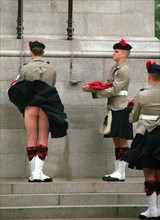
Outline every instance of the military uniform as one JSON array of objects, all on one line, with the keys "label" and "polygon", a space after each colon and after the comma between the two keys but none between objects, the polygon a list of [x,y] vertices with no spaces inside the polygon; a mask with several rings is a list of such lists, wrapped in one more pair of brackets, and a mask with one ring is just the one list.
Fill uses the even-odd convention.
[{"label": "military uniform", "polygon": [[[53,66],[45,62],[42,58],[44,54],[44,50],[45,46],[43,43],[36,41],[32,42],[29,42],[30,54],[32,58],[32,62],[25,65],[21,68],[19,76],[17,80],[18,82],[12,85],[8,92],[10,100],[16,105],[21,113],[25,116],[24,112],[27,106],[35,106],[40,108],[44,111],[48,118],[49,122],[49,128],[51,133],[51,137],[54,138],[62,137],[67,135],[68,124],[66,120],[67,116],[64,112],[64,107],[61,101],[57,91],[55,87],[56,79],[56,72]],[[48,153],[48,147],[43,145],[39,142],[38,146],[28,146],[27,148],[28,160],[29,158],[30,173],[29,182],[51,182],[53,179],[45,175],[42,170],[44,165],[45,158]]]},{"label": "military uniform", "polygon": [[56,72],[53,66],[47,63],[41,58],[37,58],[32,61],[32,62],[25,65],[21,68],[20,73],[18,80],[18,81],[27,80],[29,81],[40,80],[48,84],[49,86],[54,87],[56,82]]},{"label": "military uniform", "polygon": [[129,121],[129,109],[127,108],[128,102],[128,90],[131,77],[131,74],[129,68],[126,63],[122,63],[122,64],[115,65],[111,70],[107,78],[107,83],[112,82],[113,84],[112,83],[113,86],[107,89],[97,91],[93,96],[95,98],[108,98],[107,109],[112,111],[112,119],[111,130],[110,134],[106,135],[103,136],[106,137],[119,137],[127,139],[132,139],[133,137],[133,132],[132,125]]},{"label": "military uniform", "polygon": [[[114,53],[120,55],[119,59],[115,58],[116,64],[111,70],[107,78],[107,83],[112,83],[112,87],[105,89],[96,91],[93,95],[93,98],[108,98],[107,109],[109,111],[107,116],[105,118],[105,123],[108,116],[108,123],[110,128],[108,129],[107,134],[104,134],[104,137],[107,138],[114,137],[112,138],[118,138],[118,140],[122,140],[122,143],[127,142],[126,140],[129,140],[133,138],[133,130],[132,125],[129,121],[129,108],[127,108],[128,102],[128,91],[131,75],[129,68],[125,62],[129,53],[132,48],[132,46],[122,39],[118,43],[113,44]],[[114,172],[108,175],[103,176],[101,180],[108,181],[125,181],[125,167],[126,163],[121,160],[122,157],[128,149],[128,146],[115,146],[115,168]],[[120,51],[126,51],[125,58],[122,56],[123,52],[120,53]]]},{"label": "military uniform", "polygon": [[136,131],[136,135],[131,145],[130,149],[122,159],[129,163],[129,167],[134,169],[135,168],[142,170],[144,168],[156,169],[160,169],[160,84],[155,84],[144,90],[138,93],[135,98],[135,102],[134,107],[131,113],[130,114],[129,119],[131,123],[137,122]]},{"label": "military uniform", "polygon": [[129,168],[143,170],[145,175],[144,190],[146,193],[148,204],[148,209],[144,212],[140,213],[139,218],[142,219],[152,219],[150,218],[160,219],[160,157],[160,65],[157,65],[155,62],[147,61],[146,65],[148,72],[151,75],[148,76],[149,88],[139,92],[135,98],[135,103],[132,111],[130,115],[129,119],[131,123],[137,122],[136,135],[131,143],[131,147],[121,159],[128,163]]},{"label": "military uniform", "polygon": [[153,131],[157,126],[160,126],[160,84],[156,84],[149,87],[149,88],[142,91],[137,94],[135,98],[135,102],[134,107],[130,115],[129,119],[131,123],[137,122],[136,134],[137,133],[144,135],[147,129],[148,133],[149,132]]},{"label": "military uniform", "polygon": [[121,110],[126,108],[128,103],[128,90],[131,77],[131,74],[129,68],[126,63],[122,63],[124,64],[115,65],[111,70],[107,78],[107,82],[113,82],[113,86],[107,89],[101,90],[102,91],[97,91],[96,94],[97,98],[108,98],[108,102],[107,105],[108,109],[115,110],[113,111]]}]

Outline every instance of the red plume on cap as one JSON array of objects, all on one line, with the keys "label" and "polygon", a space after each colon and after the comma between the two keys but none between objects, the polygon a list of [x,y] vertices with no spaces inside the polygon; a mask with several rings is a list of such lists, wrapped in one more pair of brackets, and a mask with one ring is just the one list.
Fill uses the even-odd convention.
[{"label": "red plume on cap", "polygon": [[146,68],[148,69],[151,65],[155,65],[157,63],[155,61],[151,62],[149,59],[146,63]]},{"label": "red plume on cap", "polygon": [[125,39],[122,39],[118,42],[122,45],[120,46],[124,46],[122,47],[126,46],[126,40]]},{"label": "red plume on cap", "polygon": [[32,43],[32,41],[29,41],[29,47]]},{"label": "red plume on cap", "polygon": [[40,42],[37,40],[33,41],[29,41],[29,45],[30,47],[32,43],[35,42]]}]

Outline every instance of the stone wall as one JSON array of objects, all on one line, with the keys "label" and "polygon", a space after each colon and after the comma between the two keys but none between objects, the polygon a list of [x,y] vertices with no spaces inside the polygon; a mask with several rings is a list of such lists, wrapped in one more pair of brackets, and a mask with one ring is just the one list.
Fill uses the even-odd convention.
[{"label": "stone wall", "polygon": [[[46,160],[45,171],[48,175],[55,177],[64,177],[68,178],[81,177],[100,177],[113,169],[114,147],[111,139],[105,139],[97,132],[105,115],[106,99],[97,100],[93,100],[90,94],[82,92],[81,88],[84,83],[95,80],[105,81],[106,75],[113,64],[112,57],[112,45],[124,36],[133,46],[133,51],[127,63],[131,69],[132,77],[129,93],[129,98],[133,98],[139,89],[146,86],[146,76],[145,63],[147,59],[153,59],[158,62],[160,43],[154,36],[154,1],[136,0],[74,0],[74,41],[66,41],[67,15],[67,0],[24,0],[24,37],[23,41],[16,39],[17,0],[1,0],[1,20],[2,24],[1,33],[1,75],[0,79],[1,87],[0,115],[1,119],[1,156],[0,177],[24,177],[28,176],[28,163],[26,155],[26,139],[22,116],[14,105],[8,100],[7,91],[11,81],[17,76],[21,65],[30,61],[28,53],[28,40],[42,40],[46,45],[46,61],[50,61],[55,67],[57,71],[57,88],[68,116],[69,127],[67,137],[49,140],[49,154]],[[140,172],[127,169],[127,174],[131,176],[143,174]],[[75,85],[71,85],[70,80],[72,79],[81,81]],[[71,73],[70,67],[71,57],[73,64],[73,68]],[[20,57],[21,48],[23,56]]]},{"label": "stone wall", "polygon": [[[75,36],[115,36],[122,37],[120,36],[141,37],[154,37],[154,0],[134,0],[73,0],[73,7],[74,13],[73,17],[74,23],[74,32]],[[64,37],[66,34],[68,11],[68,0],[23,0],[24,16],[24,34],[30,36],[34,35],[37,37],[42,35],[46,37],[51,36],[60,36]],[[1,23],[2,21],[1,33],[6,35],[7,34],[15,35],[16,33],[17,8],[18,2],[17,0],[1,0]]]}]

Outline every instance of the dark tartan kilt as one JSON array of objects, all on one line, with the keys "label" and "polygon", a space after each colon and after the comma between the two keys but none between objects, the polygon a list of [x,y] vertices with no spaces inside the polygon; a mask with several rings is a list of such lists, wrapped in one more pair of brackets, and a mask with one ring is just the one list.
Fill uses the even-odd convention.
[{"label": "dark tartan kilt", "polygon": [[136,135],[132,142],[131,147],[126,153],[123,158],[123,160],[127,162],[129,168],[134,169],[142,170],[143,168],[147,168],[156,170],[160,170],[160,126],[159,126],[149,133],[147,130],[144,135],[140,134],[136,134]]},{"label": "dark tartan kilt", "polygon": [[49,121],[51,136],[52,138],[56,138],[63,137],[67,135],[68,123],[66,120],[67,119],[67,115],[64,111],[64,107],[62,103],[57,90],[54,86],[54,89],[44,82],[39,80],[32,81],[27,81],[25,80],[18,82],[9,88],[8,92],[8,95],[11,102],[15,105],[16,105],[20,112],[24,115],[25,108],[28,106],[36,106],[42,108],[48,117]]},{"label": "dark tartan kilt", "polygon": [[117,111],[113,111],[112,109],[112,117],[111,130],[110,134],[106,135],[104,135],[105,138],[114,137],[118,137],[129,140],[133,139],[133,128],[132,123],[129,123],[129,117],[130,109],[127,108],[122,110]]}]

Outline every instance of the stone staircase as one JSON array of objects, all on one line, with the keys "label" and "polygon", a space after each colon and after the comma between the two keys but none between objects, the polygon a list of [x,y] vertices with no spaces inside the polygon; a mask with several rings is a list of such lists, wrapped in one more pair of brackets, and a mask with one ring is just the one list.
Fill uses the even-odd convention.
[{"label": "stone staircase", "polygon": [[145,209],[146,203],[146,199],[143,190],[143,177],[128,177],[125,182],[105,182],[97,178],[73,179],[56,179],[51,183],[29,183],[24,179],[11,179],[7,178],[1,179],[0,185],[1,189],[1,220],[18,219],[26,219],[71,218],[92,218],[90,219],[99,218],[137,218],[138,214]]}]

